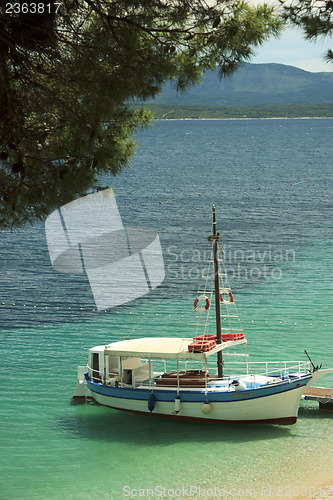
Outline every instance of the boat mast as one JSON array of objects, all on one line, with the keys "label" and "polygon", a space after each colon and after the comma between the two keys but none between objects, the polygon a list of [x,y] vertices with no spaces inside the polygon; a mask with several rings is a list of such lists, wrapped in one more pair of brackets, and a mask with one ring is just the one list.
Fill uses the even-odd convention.
[{"label": "boat mast", "polygon": [[[213,213],[213,234],[211,238],[213,242],[213,252],[214,268],[215,290],[215,302],[216,320],[216,324],[217,344],[222,344],[221,325],[220,297],[219,279],[218,256],[218,241],[220,237],[216,230],[215,206],[213,205],[212,209]],[[222,351],[217,353],[217,363],[218,377],[221,378],[223,377],[223,366]]]}]

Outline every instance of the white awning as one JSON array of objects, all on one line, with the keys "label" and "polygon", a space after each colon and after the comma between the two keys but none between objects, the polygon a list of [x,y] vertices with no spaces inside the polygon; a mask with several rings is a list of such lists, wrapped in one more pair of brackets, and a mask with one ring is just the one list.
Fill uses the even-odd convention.
[{"label": "white awning", "polygon": [[246,340],[228,341],[218,345],[212,350],[202,353],[193,353],[188,351],[188,346],[193,342],[193,338],[167,338],[144,338],[120,341],[105,346],[105,354],[110,355],[126,357],[139,357],[165,359],[185,359],[200,360],[212,355],[229,347],[239,345],[246,344]]}]

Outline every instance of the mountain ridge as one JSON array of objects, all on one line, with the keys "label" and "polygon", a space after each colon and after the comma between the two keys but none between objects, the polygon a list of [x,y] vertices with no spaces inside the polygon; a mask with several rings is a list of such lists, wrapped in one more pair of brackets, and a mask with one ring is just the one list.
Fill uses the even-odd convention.
[{"label": "mountain ridge", "polygon": [[323,103],[333,103],[333,72],[310,73],[297,67],[274,63],[257,64],[247,63],[231,75],[220,80],[216,72],[207,72],[203,78],[201,83],[191,88],[185,93],[177,93],[170,83],[165,85],[160,94],[147,102],[155,104],[188,105],[223,106],[273,105],[288,104]]}]

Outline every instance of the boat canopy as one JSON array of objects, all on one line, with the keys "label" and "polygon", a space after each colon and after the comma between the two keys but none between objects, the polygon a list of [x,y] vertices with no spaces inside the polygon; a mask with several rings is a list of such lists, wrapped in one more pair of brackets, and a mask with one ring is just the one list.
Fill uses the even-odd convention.
[{"label": "boat canopy", "polygon": [[193,342],[193,338],[170,338],[166,337],[162,338],[144,338],[120,341],[105,346],[105,354],[108,355],[124,357],[138,357],[164,359],[183,359],[200,360],[208,357],[229,347],[240,345],[247,343],[245,339],[240,340],[223,342],[212,349],[206,352],[195,353],[189,352],[188,347]]}]

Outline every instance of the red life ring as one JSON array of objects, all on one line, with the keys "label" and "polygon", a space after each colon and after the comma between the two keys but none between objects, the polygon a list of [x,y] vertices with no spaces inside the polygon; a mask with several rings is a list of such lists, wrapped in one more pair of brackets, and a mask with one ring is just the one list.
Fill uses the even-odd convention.
[{"label": "red life ring", "polygon": [[[202,313],[208,310],[210,306],[210,301],[208,297],[203,295],[198,297],[197,297],[194,302],[194,306],[193,306],[196,311],[201,314]],[[205,300],[205,306],[198,307],[198,302],[203,300]]]},{"label": "red life ring", "polygon": [[[230,290],[226,289],[223,289],[220,294],[220,301],[224,303],[226,305],[230,304],[230,303],[234,302],[234,299],[232,294]],[[227,300],[223,299],[223,294],[227,294],[229,296],[229,300]]]}]

